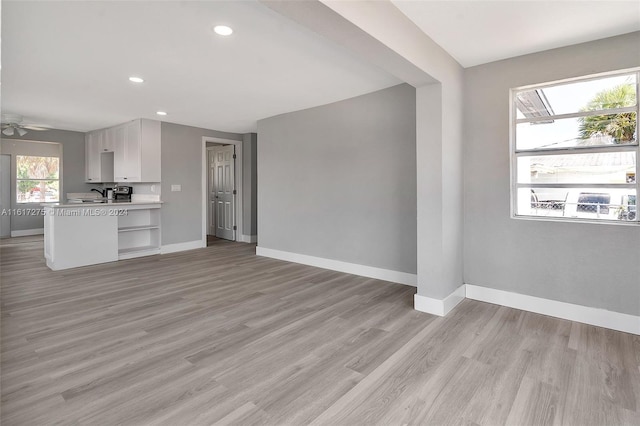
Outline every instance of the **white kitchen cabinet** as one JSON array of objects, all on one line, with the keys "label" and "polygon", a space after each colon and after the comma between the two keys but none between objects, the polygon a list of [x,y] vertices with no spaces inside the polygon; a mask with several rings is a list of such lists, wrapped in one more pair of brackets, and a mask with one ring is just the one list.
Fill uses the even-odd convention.
[{"label": "white kitchen cabinet", "polygon": [[118,131],[115,144],[114,157],[114,175],[115,181],[120,183],[133,182],[160,182],[160,129],[161,123],[153,120],[140,119],[129,122],[117,127]]},{"label": "white kitchen cabinet", "polygon": [[100,155],[102,150],[104,133],[99,130],[87,133],[85,137],[85,181],[91,183],[97,183],[101,182],[101,159]]},{"label": "white kitchen cabinet", "polygon": [[112,135],[107,131],[111,129],[105,129],[103,130],[98,130],[87,133],[85,137],[85,181],[89,183],[96,183],[109,182],[113,181],[113,154]]},{"label": "white kitchen cabinet", "polygon": [[105,205],[87,207],[85,206],[63,208],[47,205],[44,209],[44,252],[47,266],[53,270],[59,270],[114,261],[118,261],[118,217],[109,213],[112,208]]},{"label": "white kitchen cabinet", "polygon": [[[160,182],[161,123],[157,121],[144,119],[138,119],[116,126],[87,133],[85,141],[86,181],[90,183],[109,182],[127,183],[132,182]],[[104,155],[113,152],[113,166],[107,165],[112,170],[104,171]]]},{"label": "white kitchen cabinet", "polygon": [[103,133],[102,147],[101,152],[115,152],[115,142],[117,137],[116,132],[116,128],[108,128],[99,131]]},{"label": "white kitchen cabinet", "polygon": [[93,205],[79,204],[49,204],[44,207],[44,253],[47,266],[54,270],[59,270],[151,255],[160,253],[160,213],[161,203],[106,203]]}]

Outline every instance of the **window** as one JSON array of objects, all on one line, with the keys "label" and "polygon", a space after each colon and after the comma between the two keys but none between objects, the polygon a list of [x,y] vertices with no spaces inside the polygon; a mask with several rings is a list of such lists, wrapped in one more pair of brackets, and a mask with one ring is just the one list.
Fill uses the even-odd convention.
[{"label": "window", "polygon": [[512,89],[511,151],[512,155],[512,209],[515,217],[606,221],[638,223],[636,200],[640,182],[636,177],[638,173],[638,128],[639,112],[638,99],[640,72],[636,70],[523,88]]},{"label": "window", "polygon": [[59,157],[48,157],[28,156],[16,155],[16,172],[17,170],[16,185],[17,203],[55,202],[59,200]]}]

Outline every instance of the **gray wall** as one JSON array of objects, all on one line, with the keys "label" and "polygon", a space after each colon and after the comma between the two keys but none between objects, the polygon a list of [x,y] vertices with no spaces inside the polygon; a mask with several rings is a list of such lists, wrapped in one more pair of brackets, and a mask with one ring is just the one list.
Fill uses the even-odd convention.
[{"label": "gray wall", "polygon": [[520,57],[471,68],[465,70],[465,173],[464,278],[466,283],[635,315],[640,315],[640,226],[529,221],[510,218],[509,99],[509,88],[640,66],[640,32],[631,34]]},{"label": "gray wall", "polygon": [[257,133],[248,133],[243,136],[243,228],[244,226],[243,234],[257,236]]},{"label": "gray wall", "polygon": [[262,247],[416,274],[416,96],[414,87],[404,84],[391,88],[328,105],[269,118],[258,121],[258,229],[258,244]]},{"label": "gray wall", "polygon": [[[12,208],[16,208],[15,197],[15,155],[25,154],[30,155],[45,155],[39,153],[38,148],[27,141],[44,142],[55,142],[61,144],[62,150],[61,197],[66,197],[67,192],[88,192],[92,186],[85,184],[85,133],[79,132],[53,129],[45,131],[31,131],[23,137],[13,136],[3,136],[1,140],[1,153],[12,155],[12,177],[11,184]],[[11,231],[43,228],[43,218],[39,216],[14,216],[11,220]],[[50,152],[49,148],[44,148],[46,152]],[[20,204],[20,208],[28,205]]]},{"label": "gray wall", "polygon": [[[194,241],[202,239],[202,137],[204,136],[243,141],[243,135],[217,131],[163,122],[161,129],[161,149],[162,185],[161,192],[164,203],[162,209],[162,245]],[[180,184],[183,189],[179,192],[171,192],[171,186],[175,184]]]}]

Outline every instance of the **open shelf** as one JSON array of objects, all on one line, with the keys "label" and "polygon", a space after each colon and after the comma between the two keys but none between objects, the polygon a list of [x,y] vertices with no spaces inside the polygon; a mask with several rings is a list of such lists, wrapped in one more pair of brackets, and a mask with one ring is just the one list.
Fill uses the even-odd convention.
[{"label": "open shelf", "polygon": [[156,254],[160,254],[160,209],[154,208],[142,209],[129,210],[128,215],[118,217],[118,259],[126,259]]}]

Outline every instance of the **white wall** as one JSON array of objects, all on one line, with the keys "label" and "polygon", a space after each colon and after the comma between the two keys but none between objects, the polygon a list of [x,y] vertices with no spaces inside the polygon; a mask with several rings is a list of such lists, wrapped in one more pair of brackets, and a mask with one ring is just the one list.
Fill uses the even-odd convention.
[{"label": "white wall", "polygon": [[640,66],[640,32],[501,61],[465,69],[465,153],[464,281],[469,284],[635,315],[640,315],[640,226],[549,222],[514,219],[510,218],[509,88]]}]

